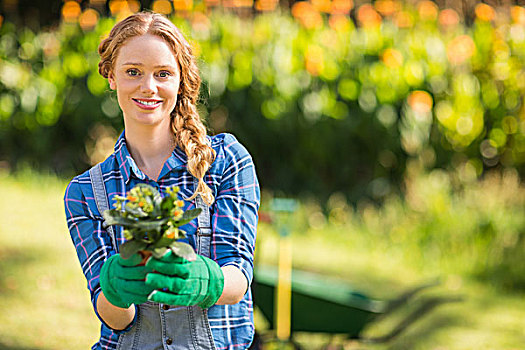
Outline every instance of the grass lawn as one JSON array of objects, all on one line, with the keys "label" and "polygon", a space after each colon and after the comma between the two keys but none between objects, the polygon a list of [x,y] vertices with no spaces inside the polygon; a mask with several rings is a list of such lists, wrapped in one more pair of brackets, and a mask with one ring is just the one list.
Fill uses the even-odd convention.
[{"label": "grass lawn", "polygon": [[[16,178],[0,172],[0,307],[3,311],[0,315],[0,349],[87,349],[97,340],[99,324],[91,308],[88,291],[67,230],[62,200],[66,183],[51,177],[27,174]],[[295,267],[337,277],[354,285],[369,296],[379,299],[388,299],[413,286],[438,278],[442,281],[441,285],[428,290],[424,295],[462,295],[464,301],[440,306],[411,326],[397,338],[386,344],[365,344],[347,341],[336,336],[332,341],[349,349],[397,349],[452,350],[477,349],[516,350],[525,348],[525,294],[502,291],[449,269],[444,271],[434,264],[426,264],[423,257],[418,265],[405,259],[393,249],[377,249],[365,242],[366,237],[351,234],[348,230],[326,228],[321,230],[306,230],[292,235]],[[259,263],[276,263],[279,242],[276,233],[267,225],[261,223],[257,251]],[[412,306],[366,328],[363,335],[374,337],[385,333],[410,311]],[[328,341],[327,335],[297,334],[295,339],[308,349],[316,349]],[[258,326],[264,327],[262,318],[257,316]],[[405,249],[401,243],[396,249]]]}]

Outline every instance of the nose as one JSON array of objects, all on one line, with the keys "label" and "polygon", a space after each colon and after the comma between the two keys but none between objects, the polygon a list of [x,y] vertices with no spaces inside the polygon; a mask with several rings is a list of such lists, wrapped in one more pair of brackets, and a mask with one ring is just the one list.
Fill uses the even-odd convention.
[{"label": "nose", "polygon": [[141,87],[141,92],[147,94],[153,94],[157,93],[157,87],[156,83],[155,78],[152,74],[148,74],[143,76]]}]

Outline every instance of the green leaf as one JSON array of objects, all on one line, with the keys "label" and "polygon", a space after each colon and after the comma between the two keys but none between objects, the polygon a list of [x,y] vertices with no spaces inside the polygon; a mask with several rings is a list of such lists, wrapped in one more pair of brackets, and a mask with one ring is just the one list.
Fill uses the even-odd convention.
[{"label": "green leaf", "polygon": [[169,247],[175,240],[176,239],[166,237],[162,237],[156,242],[151,244],[149,248],[152,249],[154,249],[164,247]]},{"label": "green leaf", "polygon": [[112,209],[104,211],[103,216],[106,224],[109,225],[118,225],[128,227],[133,227],[136,221],[132,219],[126,218],[122,216],[122,212],[118,211],[114,209]]},{"label": "green leaf", "polygon": [[182,242],[173,242],[170,247],[172,251],[175,255],[179,256],[189,261],[193,261],[196,260],[196,254],[193,248],[189,244]]},{"label": "green leaf", "polygon": [[184,212],[180,220],[176,221],[177,226],[181,226],[187,223],[188,223],[194,219],[200,214],[201,210],[200,208],[196,208],[194,209],[188,210]]},{"label": "green leaf", "polygon": [[125,211],[139,218],[144,217],[148,217],[148,214],[143,211],[140,207],[133,208],[131,205],[132,204],[128,202],[125,206]]},{"label": "green leaf", "polygon": [[174,206],[174,204],[173,199],[169,196],[167,196],[162,199],[161,206],[162,211],[166,213],[169,213]]},{"label": "green leaf", "polygon": [[139,220],[135,221],[133,227],[134,227],[147,231],[157,230],[156,231],[160,230],[161,226],[168,222],[169,218],[161,218],[163,219],[143,220]]},{"label": "green leaf", "polygon": [[162,257],[169,249],[170,248],[164,247],[159,247],[161,248],[157,248],[153,250],[152,251],[152,255],[156,258],[158,259]]},{"label": "green leaf", "polygon": [[147,246],[147,243],[143,242],[139,240],[129,240],[120,245],[120,255],[125,259],[129,258],[134,254],[143,249]]}]

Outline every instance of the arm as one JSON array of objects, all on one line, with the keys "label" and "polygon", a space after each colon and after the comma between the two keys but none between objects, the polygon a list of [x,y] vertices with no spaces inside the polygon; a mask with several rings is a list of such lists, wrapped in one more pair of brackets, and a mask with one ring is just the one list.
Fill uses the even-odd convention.
[{"label": "arm", "polygon": [[224,290],[217,304],[228,304],[240,301],[247,292],[253,276],[253,260],[257,227],[260,192],[254,164],[250,155],[244,147],[231,135],[226,135],[224,139],[225,145],[223,149],[225,162],[221,180],[212,212],[212,225],[214,245],[211,252],[211,258],[221,266],[224,276]]},{"label": "arm", "polygon": [[224,286],[223,291],[221,295],[216,304],[220,305],[231,304],[235,304],[241,301],[248,288],[248,282],[244,274],[236,267],[232,265],[228,265],[221,268],[224,276]]},{"label": "arm", "polygon": [[98,295],[96,306],[99,315],[109,327],[115,330],[123,330],[127,328],[133,321],[135,317],[135,308],[133,305],[128,308],[122,308],[115,306],[108,301],[102,291]]},{"label": "arm", "polygon": [[[148,271],[144,267],[138,268],[134,266],[142,259],[137,257],[138,261],[130,261],[122,262],[119,255],[115,253],[109,236],[102,226],[102,221],[95,217],[82,190],[78,177],[71,181],[66,190],[64,199],[67,222],[72,241],[76,249],[80,264],[87,281],[87,285],[90,292],[94,310],[99,319],[109,327],[117,331],[125,329],[132,324],[135,317],[135,308],[131,304],[145,301],[151,289],[142,291],[137,299],[137,292],[136,280],[142,280]],[[107,280],[112,282],[105,284],[115,288],[104,289],[113,293],[111,298],[103,292],[101,285],[105,275]],[[112,260],[114,269],[108,269]],[[107,299],[114,300],[112,305]],[[130,297],[128,293],[135,294]],[[125,299],[121,301],[121,296]]]}]

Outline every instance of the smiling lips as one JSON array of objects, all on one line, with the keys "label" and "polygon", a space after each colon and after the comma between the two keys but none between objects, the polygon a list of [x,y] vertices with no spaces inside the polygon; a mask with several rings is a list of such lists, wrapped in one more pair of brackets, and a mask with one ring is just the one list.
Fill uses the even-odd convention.
[{"label": "smiling lips", "polygon": [[161,100],[149,99],[138,99],[132,98],[132,99],[136,105],[143,109],[150,110],[152,110],[158,107],[159,107],[162,102]]}]

